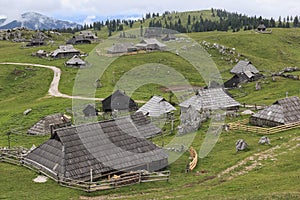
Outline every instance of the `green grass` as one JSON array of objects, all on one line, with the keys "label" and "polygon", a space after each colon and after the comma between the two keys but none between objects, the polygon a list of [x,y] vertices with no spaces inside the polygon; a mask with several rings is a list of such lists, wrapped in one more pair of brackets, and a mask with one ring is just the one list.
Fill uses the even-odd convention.
[{"label": "green grass", "polygon": [[[237,53],[242,55],[241,59],[248,59],[268,78],[259,81],[262,83],[262,91],[255,91],[255,83],[243,85],[241,89],[231,90],[230,93],[233,93],[239,101],[249,104],[263,104],[267,105],[274,102],[276,99],[285,97],[287,91],[290,96],[295,95],[299,95],[299,81],[291,80],[280,78],[281,77],[276,78],[276,82],[272,82],[270,78],[271,73],[277,72],[288,66],[297,66],[300,62],[300,45],[298,41],[300,36],[300,30],[296,28],[292,28],[290,29],[273,29],[272,34],[259,34],[253,31],[242,31],[237,33],[227,32],[195,33],[191,33],[190,36],[198,42],[207,41],[211,43],[217,43],[230,48],[235,48]],[[235,65],[222,60],[220,54],[214,50],[207,50],[212,54],[212,58],[217,65],[222,75],[224,81],[228,80],[232,76],[229,72],[231,68]]]},{"label": "green grass", "polygon": [[234,33],[230,32],[220,32],[198,33],[191,33],[190,36],[200,43],[204,40],[213,43],[218,43],[226,46],[232,48],[236,48],[237,52],[243,55],[247,58],[260,70],[264,71],[268,73],[272,72],[276,72],[284,67],[289,66],[297,66],[300,60],[300,54],[299,49],[300,45],[298,41],[300,36],[299,33],[299,29],[295,28],[285,29],[277,29],[273,29],[272,34],[259,34],[254,31],[243,31]]},{"label": "green grass", "polygon": [[[65,188],[57,186],[59,185],[50,179],[45,183],[42,184],[33,182],[33,180],[38,175],[26,168],[20,166],[16,166],[8,164],[0,163],[1,173],[0,184],[1,188],[0,199],[60,199],[74,199],[79,197],[80,192],[75,190],[68,190]],[[52,189],[53,192],[49,193]],[[15,178],[18,177],[18,180]]]},{"label": "green grass", "polygon": [[[221,171],[235,164],[240,160],[253,154],[281,144],[296,136],[293,130],[288,132],[276,134],[269,137],[272,143],[271,146],[262,146],[257,143],[259,136],[252,134],[248,134],[237,132],[223,133],[219,141],[212,152],[205,159],[200,159],[198,165],[193,172],[187,174],[184,172],[185,166],[188,161],[188,154],[185,154],[178,160],[169,167],[172,173],[170,182],[143,184],[114,190],[92,193],[79,192],[74,190],[61,187],[57,183],[50,181],[45,184],[33,184],[32,179],[38,175],[24,168],[4,164],[0,164],[1,179],[1,183],[6,183],[0,188],[4,188],[4,197],[11,197],[8,199],[30,199],[31,195],[39,195],[39,199],[47,199],[53,196],[53,195],[60,199],[65,199],[76,198],[80,195],[90,196],[107,195],[112,195],[123,196],[134,199],[163,198],[168,196],[181,199],[191,198],[195,198],[200,195],[202,199],[223,198],[262,198],[291,197],[290,199],[295,199],[299,197],[299,188],[297,184],[299,181],[299,152],[297,149],[290,153],[281,155],[277,157],[278,161],[263,161],[263,167],[254,169],[247,174],[237,177],[230,181],[222,182],[222,179],[214,179],[206,181],[208,178],[214,176]],[[248,152],[235,152],[234,143],[239,138],[245,139],[250,146]],[[204,131],[199,131],[193,145],[198,150],[203,141],[204,135]],[[13,189],[15,178],[17,174],[21,182],[18,186],[20,193]],[[39,194],[38,192],[41,187],[46,193]],[[205,171],[197,175],[197,171]],[[277,150],[279,153],[283,151]]]},{"label": "green grass", "polygon": [[[205,84],[203,79],[192,65],[182,58],[168,52],[155,52],[153,53],[141,54],[137,55],[127,56],[123,56],[118,59],[112,63],[110,67],[106,70],[101,78],[101,83],[103,83],[103,87],[97,90],[96,95],[100,97],[105,97],[109,95],[113,90],[114,86],[119,79],[127,72],[136,67],[141,66],[148,63],[156,63],[165,65],[174,69],[183,75],[188,81],[191,85],[200,86]],[[154,95],[164,95],[162,91],[160,90],[160,86],[156,84],[151,84],[140,88],[132,95],[134,99],[146,100],[150,97]],[[139,73],[145,73],[147,72],[139,70]],[[190,75],[193,74],[193,76]]]}]

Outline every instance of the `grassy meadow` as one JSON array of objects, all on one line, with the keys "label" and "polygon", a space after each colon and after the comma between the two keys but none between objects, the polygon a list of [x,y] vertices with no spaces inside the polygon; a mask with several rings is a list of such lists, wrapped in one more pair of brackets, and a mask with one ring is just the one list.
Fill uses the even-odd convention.
[{"label": "grassy meadow", "polygon": [[[259,145],[258,141],[261,135],[238,131],[223,132],[214,148],[207,157],[201,159],[193,172],[185,173],[185,168],[190,156],[187,152],[167,168],[171,171],[171,178],[169,182],[146,183],[123,188],[92,193],[87,193],[62,187],[55,182],[50,180],[43,184],[39,184],[32,181],[38,174],[20,166],[15,166],[0,162],[0,199],[79,199],[85,197],[99,197],[97,199],[223,199],[300,199],[300,171],[299,128],[270,135],[271,145]],[[228,91],[241,103],[264,105],[268,105],[280,98],[284,98],[287,91],[290,96],[300,94],[299,81],[276,77],[276,81],[272,81],[270,74],[289,66],[300,66],[300,29],[289,29],[273,29],[271,34],[258,34],[253,31],[192,33],[187,35],[200,43],[204,40],[211,43],[216,43],[231,48],[235,48],[241,59],[248,59],[267,77],[259,81],[263,89],[255,92],[255,83],[243,84],[240,88]],[[49,138],[48,136],[39,137],[26,135],[27,129],[44,116],[58,112],[67,113],[72,107],[72,100],[68,99],[49,97],[48,90],[54,74],[51,70],[40,68],[0,64],[0,147],[8,146],[7,132],[12,131],[10,144],[14,146],[23,146],[29,148],[34,144],[37,146]],[[194,86],[205,86],[203,79],[188,62],[180,57],[167,52],[153,52],[155,53],[122,56],[113,62],[100,78],[103,86],[96,90],[96,97],[104,98],[113,92],[115,82],[121,78],[125,73],[137,66],[149,63],[160,63],[173,68],[178,71]],[[60,38],[53,46],[26,48],[21,48],[22,44],[4,41],[0,41],[0,62],[17,62],[50,65],[58,67],[62,70],[62,75],[58,90],[71,96],[78,69],[68,68],[63,65],[66,59],[50,60],[34,57],[30,55],[40,49],[51,51],[64,42],[66,38]],[[139,88],[133,95],[133,99],[147,100],[153,95],[163,95],[168,101],[169,93],[163,91],[161,85],[155,84],[149,84]],[[218,51],[210,48],[208,52],[220,71],[224,81],[231,78],[230,69],[236,64],[226,61]],[[199,150],[203,142],[210,123],[206,121],[196,133],[192,145],[195,149]],[[166,124],[164,128],[166,135],[152,139],[157,145],[166,144],[176,136],[170,133],[170,124]],[[239,139],[245,139],[249,145],[249,149],[244,152],[235,152],[235,142]],[[98,44],[90,45],[79,45],[75,47],[83,52],[90,53]],[[246,162],[229,173],[218,177],[225,170],[246,159]],[[246,117],[239,117],[232,119],[228,117],[227,121],[235,121]],[[23,112],[29,108],[33,109],[26,117]],[[247,170],[256,160],[257,164],[252,170]],[[258,154],[269,155],[260,160]],[[178,99],[174,98],[174,102],[178,104]],[[175,117],[179,116],[178,110]]]}]

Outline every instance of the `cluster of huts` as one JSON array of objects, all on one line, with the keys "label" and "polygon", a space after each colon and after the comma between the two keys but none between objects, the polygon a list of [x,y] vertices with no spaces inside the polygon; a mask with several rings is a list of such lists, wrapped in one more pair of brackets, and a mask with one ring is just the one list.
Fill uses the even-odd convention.
[{"label": "cluster of huts", "polygon": [[144,51],[162,51],[166,50],[167,46],[163,43],[154,38],[146,38],[142,40],[138,44],[128,43],[118,43],[114,44],[109,48],[107,49],[107,53],[110,54],[124,54],[133,52]]},{"label": "cluster of huts", "polygon": [[[144,115],[142,111],[137,111],[138,108],[136,103],[123,92],[118,90],[102,101],[104,111],[109,112],[116,110],[122,110],[135,111],[131,115],[94,123],[85,124],[77,126],[70,126],[70,120],[63,115],[57,114],[48,116],[42,119],[27,131],[30,134],[43,134],[50,133],[50,139],[32,151],[25,157],[24,162],[39,168],[43,171],[54,177],[62,180],[66,179],[81,180],[83,181],[90,180],[90,171],[92,168],[94,177],[99,177],[105,174],[113,172],[119,173],[137,170],[158,171],[168,166],[168,156],[162,149],[146,139],[162,133],[161,129],[152,124],[150,120]],[[98,111],[93,106],[89,105],[82,112],[87,116],[96,116]],[[155,108],[155,101],[148,103],[148,108],[157,112],[157,108]],[[163,99],[159,98],[158,106],[162,107],[162,103]],[[169,106],[166,111],[170,110]]]},{"label": "cluster of huts", "polygon": [[66,66],[71,67],[81,68],[86,66],[86,62],[80,57],[82,57],[82,53],[79,50],[75,49],[73,45],[67,44],[69,45],[61,45],[55,50],[49,53],[43,50],[39,50],[33,55],[40,57],[45,57],[53,59],[55,59],[70,58],[65,63]]},{"label": "cluster of huts", "polygon": [[[102,101],[102,111],[110,113],[116,111],[128,111],[132,114],[124,116],[112,118],[108,120],[74,126],[72,126],[69,118],[61,114],[50,115],[42,119],[28,130],[28,133],[37,135],[50,134],[50,139],[26,155],[24,161],[28,164],[35,166],[56,178],[65,179],[72,179],[86,181],[90,179],[91,169],[93,172],[93,176],[98,177],[113,172],[120,173],[129,171],[140,170],[156,171],[168,167],[168,154],[161,148],[146,139],[154,137],[162,133],[162,130],[152,123],[152,118],[166,116],[177,109],[162,97],[154,96],[141,107],[131,98],[119,89]],[[199,89],[196,94],[179,104],[183,116],[180,128],[182,135],[191,131],[195,131],[199,128],[199,124],[209,118],[211,113],[219,109],[237,111],[241,104],[229,96],[223,87]],[[278,100],[272,105],[254,114],[250,118],[250,123],[259,126],[275,126],[300,121],[300,100],[297,96]],[[244,66],[241,68],[234,68],[232,71],[237,74],[249,71],[255,76],[258,72],[249,62],[239,66]],[[93,105],[88,105],[81,111],[85,117],[97,116],[99,112]],[[192,124],[195,129],[188,129]]]},{"label": "cluster of huts", "polygon": [[[73,45],[82,44],[90,44],[96,41],[98,41],[98,37],[93,33],[90,31],[81,31],[79,34],[74,36],[66,42],[66,45],[61,45],[55,50],[49,53],[43,50],[39,50],[35,53],[33,54],[34,56],[51,58],[52,59],[69,58],[69,60],[65,62],[65,65],[69,67],[81,68],[86,66],[88,64],[83,60],[81,58],[82,53],[79,50],[75,49]],[[44,38],[43,40],[41,36],[36,36],[35,38],[31,40],[30,44],[26,45],[34,46],[38,46],[45,45]],[[41,34],[43,33],[37,32]]]},{"label": "cluster of huts", "polygon": [[[45,142],[25,156],[24,162],[36,167],[52,176],[61,180],[68,179],[86,181],[90,180],[91,170],[95,179],[111,172],[120,173],[137,170],[157,171],[166,168],[168,164],[168,155],[164,150],[147,139],[160,135],[163,131],[151,122],[153,118],[166,117],[177,109],[162,97],[154,96],[141,107],[124,92],[118,90],[102,101],[102,112],[109,113],[127,111],[130,115],[114,117],[108,120],[73,126],[69,117],[61,114],[56,114],[45,117],[35,124],[28,130],[28,134],[41,135],[50,134],[50,139]],[[204,88],[199,90],[192,96],[179,104],[181,115],[181,123],[178,129],[181,135],[197,130],[202,122],[208,119],[214,111],[221,109],[225,111],[237,111],[241,105],[228,94],[225,88],[236,88],[240,83],[255,81],[264,77],[250,61],[239,61],[230,72],[234,75],[231,79],[225,82],[224,87],[220,86]],[[250,123],[257,126],[276,126],[300,121],[300,99],[296,96],[276,101],[274,104],[250,116]],[[115,44],[106,51],[110,54],[119,54],[143,50],[166,50],[166,45],[153,38],[147,38],[136,44]],[[72,37],[67,46],[61,46],[49,55],[58,58],[73,56],[67,63],[75,66],[84,64],[80,58],[80,52],[73,48],[72,44],[89,43],[88,36],[81,35]],[[89,104],[82,111],[83,117],[97,117],[100,111],[93,105]],[[168,34],[164,40],[173,40],[172,35]]]},{"label": "cluster of huts", "polygon": [[[152,118],[159,117],[166,117],[172,112],[177,109],[162,97],[154,96],[147,102],[139,108],[137,103],[123,92],[118,90],[102,101],[102,112],[129,111],[130,115],[114,118],[104,121],[73,126],[70,123],[70,119],[61,114],[50,115],[42,119],[29,129],[27,133],[40,135],[47,134],[51,134],[50,139],[29,153],[25,158],[25,163],[38,167],[54,177],[58,177],[61,179],[67,178],[79,180],[89,180],[90,176],[90,170],[93,169],[93,176],[96,177],[114,171],[123,172],[142,169],[150,171],[154,171],[164,169],[168,164],[168,156],[164,150],[146,139],[155,137],[163,131],[152,123]],[[194,106],[198,112],[209,111],[220,108],[225,109],[237,109],[240,104],[227,95],[221,88],[216,89],[208,89],[201,91],[190,99],[180,104],[182,110],[190,106]],[[87,105],[82,111],[85,117],[96,116],[99,111],[92,105]],[[214,100],[216,95],[220,97]],[[222,104],[214,104],[218,102]]]}]

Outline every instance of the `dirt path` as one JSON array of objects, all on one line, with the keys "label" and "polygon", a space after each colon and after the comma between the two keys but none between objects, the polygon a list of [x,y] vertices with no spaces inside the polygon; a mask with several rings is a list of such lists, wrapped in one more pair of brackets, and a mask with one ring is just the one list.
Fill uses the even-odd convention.
[{"label": "dirt path", "polygon": [[[292,138],[289,142],[278,145],[264,151],[257,153],[254,154],[246,158],[234,165],[228,168],[217,175],[218,178],[222,178],[226,180],[230,180],[236,177],[247,173],[258,167],[260,167],[264,165],[264,161],[269,160],[274,161],[274,163],[277,159],[276,157],[280,155],[288,152],[300,147],[300,143],[294,141],[300,141],[300,137]],[[294,143],[296,144],[291,144]],[[279,152],[277,151],[280,150]]]},{"label": "dirt path", "polygon": [[[1,65],[12,65],[31,66],[44,68],[51,69],[54,73],[53,79],[50,85],[48,92],[50,96],[57,97],[73,99],[88,100],[97,101],[101,101],[105,98],[91,98],[79,96],[73,96],[61,93],[58,88],[61,77],[61,71],[58,67],[45,65],[28,63],[24,63],[6,62],[2,62]],[[137,103],[145,103],[145,101],[141,100],[136,100]]]},{"label": "dirt path", "polygon": [[53,79],[50,85],[48,92],[50,96],[57,97],[67,98],[72,99],[91,100],[103,100],[103,98],[90,98],[78,96],[73,96],[61,93],[58,88],[61,76],[61,71],[58,67],[45,65],[28,63],[23,63],[5,62],[0,63],[0,64],[5,65],[14,65],[31,66],[45,68],[51,69],[54,73]]},{"label": "dirt path", "polygon": [[[48,92],[50,96],[57,97],[73,99],[88,100],[97,101],[101,101],[105,98],[91,98],[79,96],[73,96],[61,93],[58,88],[61,76],[61,71],[58,67],[45,65],[38,64],[24,63],[6,62],[2,62],[1,65],[12,65],[31,66],[44,68],[51,69],[54,73],[53,79],[50,85]],[[135,102],[141,103],[145,103],[145,101],[139,100],[138,100]]]}]

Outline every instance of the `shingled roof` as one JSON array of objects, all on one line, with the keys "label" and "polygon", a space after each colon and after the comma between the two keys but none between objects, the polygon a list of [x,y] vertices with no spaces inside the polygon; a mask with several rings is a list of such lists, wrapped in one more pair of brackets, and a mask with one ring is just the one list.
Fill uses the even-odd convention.
[{"label": "shingled roof", "polygon": [[258,31],[265,31],[266,30],[266,26],[264,24],[260,24],[257,28]]},{"label": "shingled roof", "polygon": [[85,38],[94,39],[98,39],[98,37],[93,33],[91,32],[93,31],[89,31],[85,30],[86,31],[81,31],[80,34],[81,35]]},{"label": "shingled roof", "polygon": [[56,113],[56,114],[49,115],[43,118],[35,124],[29,129],[28,130],[28,134],[35,135],[43,135],[50,134],[51,130],[50,129],[50,125],[59,126],[70,126],[71,124],[71,120],[69,119],[64,115],[60,113]]},{"label": "shingled roof", "polygon": [[151,117],[158,117],[162,115],[170,112],[176,110],[176,108],[174,107],[162,97],[158,96],[153,96],[149,101],[140,108],[139,108],[137,112],[141,112],[145,115],[147,115]]},{"label": "shingled roof", "polygon": [[130,115],[130,119],[128,120],[131,120],[137,128],[140,133],[141,133],[142,137],[147,138],[151,138],[158,135],[158,134],[162,133],[162,130],[153,124],[152,124],[150,120],[145,117],[142,112],[137,112],[135,113]]},{"label": "shingled roof", "polygon": [[87,117],[98,116],[98,112],[99,112],[95,107],[94,105],[89,104],[82,110],[84,111],[82,111],[86,118]]},{"label": "shingled roof", "polygon": [[165,50],[167,46],[164,44],[158,41],[158,40],[154,38],[150,38],[148,39],[144,39],[139,43],[134,46],[138,48],[138,49],[149,50]]},{"label": "shingled roof", "polygon": [[134,45],[131,43],[115,43],[117,44],[113,44],[107,51],[107,53],[112,54],[126,53],[128,52],[128,48],[134,48]]},{"label": "shingled roof", "polygon": [[74,55],[72,58],[67,61],[66,60],[66,65],[73,66],[75,66],[80,67],[85,65],[85,63],[78,55]]},{"label": "shingled roof", "polygon": [[239,73],[241,74],[236,74],[230,79],[225,82],[224,85],[225,88],[234,88],[239,87],[237,86],[241,83],[247,82],[248,81],[248,77],[243,73]]},{"label": "shingled roof", "polygon": [[232,68],[230,72],[234,74],[246,73],[250,75],[250,73],[253,74],[259,73],[259,71],[255,68],[250,61],[240,60],[242,61],[240,61]]},{"label": "shingled roof", "polygon": [[51,54],[52,57],[72,57],[74,55],[79,55],[80,53],[80,51],[76,49],[75,49],[73,45],[62,45],[57,48],[59,49],[54,50]]},{"label": "shingled roof", "polygon": [[186,109],[190,107],[188,106],[193,106],[196,110],[201,111],[201,109],[206,110],[226,109],[235,108],[240,106],[240,104],[228,95],[225,92],[222,88],[211,88],[209,89],[199,90],[197,95],[192,96],[191,98],[179,104],[180,107]]},{"label": "shingled roof", "polygon": [[74,45],[79,44],[90,44],[92,43],[91,39],[87,38],[86,38],[82,35],[77,35],[75,36],[74,36],[67,41],[66,44],[70,44]]},{"label": "shingled roof", "polygon": [[252,116],[250,118],[250,123],[259,126],[274,126],[286,124],[300,121],[300,100],[299,98],[294,96],[294,97],[285,98],[277,101],[272,105],[258,112]]},{"label": "shingled roof", "polygon": [[132,111],[137,110],[138,106],[134,101],[134,100],[129,97],[124,93],[119,90],[116,90],[113,94],[109,96],[102,101],[102,108],[104,112],[111,112],[115,110],[119,111],[123,111],[127,110],[128,111]]},{"label": "shingled roof", "polygon": [[59,129],[55,130],[50,139],[31,152],[25,157],[25,161],[33,165],[39,165],[44,170],[62,178],[67,178],[83,180],[88,180],[90,176],[90,169],[93,169],[93,176],[96,177],[114,171],[127,171],[143,169],[150,171],[156,171],[168,166],[167,155],[161,148],[141,137],[141,133],[130,117],[125,117],[112,120]]}]

